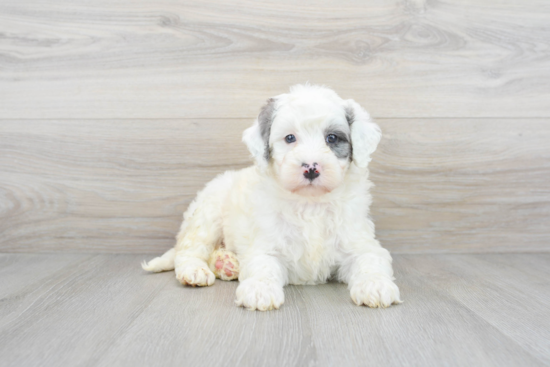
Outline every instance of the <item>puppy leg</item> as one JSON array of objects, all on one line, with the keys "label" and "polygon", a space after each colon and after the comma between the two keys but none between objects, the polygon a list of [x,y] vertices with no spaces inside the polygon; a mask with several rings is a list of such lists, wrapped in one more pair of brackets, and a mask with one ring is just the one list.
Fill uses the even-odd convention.
[{"label": "puppy leg", "polygon": [[241,273],[239,277],[240,284],[236,292],[236,304],[250,310],[256,310],[265,311],[279,308],[284,302],[284,295],[283,286],[288,283],[288,277],[286,268],[280,262],[278,259],[272,256],[263,254],[250,257],[245,257],[241,264]]},{"label": "puppy leg", "polygon": [[[178,242],[176,246],[176,254],[174,263],[175,267],[176,278],[184,285],[195,286],[210,286],[214,284],[215,279],[215,275],[209,268],[207,261],[214,249],[216,240],[216,236],[212,235],[212,232],[207,229],[203,230],[195,227],[193,222],[187,228],[187,233],[180,238],[178,238]],[[215,228],[211,229],[215,232]]]},{"label": "puppy leg", "polygon": [[176,246],[176,254],[174,263],[175,267],[176,278],[184,285],[195,286],[210,286],[214,284],[215,280],[215,275],[209,268],[207,261],[214,249],[217,239],[215,226],[211,225],[204,229],[196,226],[197,218],[192,218],[183,235],[178,237],[178,242]]},{"label": "puppy leg", "polygon": [[210,270],[205,261],[197,258],[181,256],[180,258],[176,257],[176,277],[182,284],[194,287],[199,286],[210,286],[214,284],[215,280],[215,275]]},{"label": "puppy leg", "polygon": [[196,199],[189,207],[184,216],[184,221],[177,237],[177,243],[175,247],[175,258],[174,262],[176,277],[183,285],[198,286],[209,286],[214,284],[215,278],[207,263],[216,246],[222,245],[222,205],[224,198],[231,183],[231,176],[224,174],[211,181],[198,195]]},{"label": "puppy leg", "polygon": [[348,284],[352,300],[358,305],[364,305],[375,308],[378,307],[384,308],[394,304],[401,303],[399,289],[394,282],[391,256],[388,251],[380,247],[377,247],[368,252],[352,255],[343,263],[339,270],[339,278]]}]

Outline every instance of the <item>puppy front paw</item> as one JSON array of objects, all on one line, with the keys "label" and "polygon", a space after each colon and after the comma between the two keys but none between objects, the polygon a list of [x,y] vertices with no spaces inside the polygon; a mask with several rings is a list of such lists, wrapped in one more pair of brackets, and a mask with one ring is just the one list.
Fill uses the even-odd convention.
[{"label": "puppy front paw", "polygon": [[206,267],[184,266],[176,268],[176,278],[184,285],[188,285],[193,287],[198,286],[210,286],[214,284],[215,280],[215,275]]},{"label": "puppy front paw", "polygon": [[350,292],[352,300],[358,305],[365,305],[369,307],[375,308],[379,307],[384,308],[388,307],[393,304],[401,304],[399,288],[391,279],[386,276],[382,276],[372,275],[356,281],[352,286]]},{"label": "puppy front paw", "polygon": [[236,304],[250,310],[254,310],[265,311],[275,309],[279,309],[284,302],[284,292],[282,287],[270,281],[264,281],[252,279],[248,279],[241,282],[236,292]]}]

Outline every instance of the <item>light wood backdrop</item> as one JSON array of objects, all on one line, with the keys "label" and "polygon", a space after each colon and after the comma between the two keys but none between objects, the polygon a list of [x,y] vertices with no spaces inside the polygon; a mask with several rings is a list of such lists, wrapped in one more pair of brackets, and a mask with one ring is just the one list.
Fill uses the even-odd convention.
[{"label": "light wood backdrop", "polygon": [[183,212],[199,188],[219,173],[251,164],[245,148],[240,141],[241,131],[250,124],[266,98],[287,91],[290,85],[306,81],[331,86],[344,98],[354,98],[369,110],[385,134],[371,166],[371,177],[376,185],[372,210],[380,241],[393,252],[467,252],[548,251],[550,238],[550,4],[544,0],[512,1],[322,1],[126,0],[112,1],[54,0],[8,0],[0,2],[0,251],[160,252],[172,245]]}]

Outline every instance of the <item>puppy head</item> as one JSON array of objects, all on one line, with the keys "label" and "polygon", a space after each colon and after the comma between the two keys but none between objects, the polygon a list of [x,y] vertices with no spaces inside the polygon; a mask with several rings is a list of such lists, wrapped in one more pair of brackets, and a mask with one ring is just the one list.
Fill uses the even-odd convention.
[{"label": "puppy head", "polygon": [[289,191],[306,196],[318,196],[333,190],[342,183],[348,169],[353,164],[361,168],[367,167],[371,155],[375,150],[381,136],[379,127],[371,121],[369,114],[353,100],[343,100],[333,91],[324,87],[305,85],[298,85],[291,88],[289,93],[270,98],[262,109],[254,124],[244,132],[243,139],[258,165],[263,168],[269,168],[281,185]]}]

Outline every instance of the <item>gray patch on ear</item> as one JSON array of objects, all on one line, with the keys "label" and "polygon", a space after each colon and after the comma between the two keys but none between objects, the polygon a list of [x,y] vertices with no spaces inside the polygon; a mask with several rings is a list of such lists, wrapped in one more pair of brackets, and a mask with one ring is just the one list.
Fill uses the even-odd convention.
[{"label": "gray patch on ear", "polygon": [[258,121],[261,135],[265,145],[264,156],[266,160],[270,160],[270,154],[269,139],[272,125],[273,121],[273,117],[275,110],[275,104],[276,100],[274,98],[270,98],[262,108],[258,117]]},{"label": "gray patch on ear", "polygon": [[334,143],[326,143],[338,159],[345,159],[347,158],[351,159],[352,153],[352,147],[348,133],[347,133],[336,127],[329,127],[325,131],[325,137],[330,134],[334,134],[339,139]]},{"label": "gray patch on ear", "polygon": [[[354,109],[348,106],[344,108],[345,112],[345,116],[350,128],[353,123],[355,119]],[[349,141],[349,155],[348,157],[350,161],[352,161],[353,151],[353,146],[350,138]]]},{"label": "gray patch on ear", "polygon": [[346,119],[349,125],[351,126],[352,122],[353,123],[355,118],[354,111],[351,107],[345,107],[345,113]]}]

